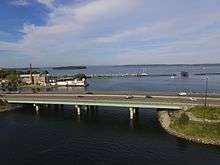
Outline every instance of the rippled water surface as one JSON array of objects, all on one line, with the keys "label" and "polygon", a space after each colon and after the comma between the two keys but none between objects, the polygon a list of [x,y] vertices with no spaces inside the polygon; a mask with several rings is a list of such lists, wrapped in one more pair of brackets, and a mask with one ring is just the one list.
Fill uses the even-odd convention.
[{"label": "rippled water surface", "polygon": [[96,112],[83,112],[81,118],[77,117],[76,113],[72,109],[74,108],[66,106],[63,110],[58,110],[55,106],[48,110],[41,110],[39,115],[36,115],[34,111],[30,108],[23,108],[17,111],[2,113],[0,115],[0,161],[1,165],[18,164],[24,165],[37,164],[35,165],[50,164],[56,165],[67,164],[155,164],[162,164],[179,165],[183,164],[216,165],[220,163],[220,148],[218,147],[197,144],[178,139],[167,134],[160,126],[157,120],[156,110],[144,109],[139,109],[139,117],[136,121],[130,122],[128,114],[128,110],[125,108],[100,107]]},{"label": "rippled water surface", "polygon": [[[209,92],[220,93],[220,65],[170,65],[164,66],[150,65],[148,66],[88,66],[87,69],[77,70],[56,70],[49,68],[44,68],[47,70],[53,75],[72,75],[78,73],[83,73],[88,75],[97,74],[132,74],[143,73],[156,75],[167,74],[177,74],[173,79],[169,76],[156,76],[140,77],[118,78],[96,78],[88,79],[89,85],[86,90],[117,91],[173,91],[177,92],[181,91],[194,92],[204,92],[205,88],[205,80],[208,76],[208,88]],[[189,78],[182,78],[180,75],[181,71],[185,71],[189,73]],[[83,90],[85,89],[67,88],[58,88],[63,91],[70,90]],[[206,73],[206,76],[202,75],[194,75],[196,74],[200,74],[202,73]]]},{"label": "rippled water surface", "polygon": [[[100,107],[97,112],[84,112],[80,118],[78,118],[72,107],[65,106],[63,110],[58,110],[57,107],[52,107],[48,110],[41,110],[40,114],[36,115],[32,108],[22,108],[18,110],[4,113],[0,113],[0,165],[28,165],[32,164],[40,165],[89,164],[133,164],[137,165],[142,164],[163,165],[161,164],[178,165],[192,164],[195,165],[220,165],[220,148],[213,146],[197,144],[182,140],[169,135],[161,128],[157,119],[156,110],[142,109],[139,112],[139,119],[133,122],[129,121],[128,109],[124,108]],[[131,73],[143,72],[151,74],[177,74],[176,78],[166,77],[139,77],[125,78],[89,79],[89,85],[87,89],[81,88],[68,88],[64,87],[58,89],[65,91],[85,90],[134,91],[181,91],[204,92],[205,81],[204,76],[195,76],[194,73],[220,73],[220,65],[216,66],[149,66],[135,67],[91,66],[84,70],[49,70],[51,74],[58,75],[81,73],[92,74]],[[220,75],[208,75],[209,82],[208,88],[209,92],[220,92]],[[180,71],[188,71],[190,75],[189,78],[180,78]]]}]

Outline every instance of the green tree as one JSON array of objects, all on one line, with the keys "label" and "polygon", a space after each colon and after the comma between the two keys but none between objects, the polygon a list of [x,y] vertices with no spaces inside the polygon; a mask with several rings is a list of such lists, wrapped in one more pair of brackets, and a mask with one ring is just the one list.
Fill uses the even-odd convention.
[{"label": "green tree", "polygon": [[77,79],[82,80],[84,77],[86,80],[87,76],[84,74],[81,73],[74,75],[74,78],[79,78]]}]

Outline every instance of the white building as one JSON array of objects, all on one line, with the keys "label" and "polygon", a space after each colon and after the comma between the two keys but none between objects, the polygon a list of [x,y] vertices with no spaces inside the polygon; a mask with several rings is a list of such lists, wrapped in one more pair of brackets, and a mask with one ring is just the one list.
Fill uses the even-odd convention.
[{"label": "white building", "polygon": [[80,80],[76,78],[77,79],[67,79],[57,80],[57,82],[56,83],[52,82],[51,85],[64,86],[87,86],[88,85],[85,78],[84,78],[81,80]]}]

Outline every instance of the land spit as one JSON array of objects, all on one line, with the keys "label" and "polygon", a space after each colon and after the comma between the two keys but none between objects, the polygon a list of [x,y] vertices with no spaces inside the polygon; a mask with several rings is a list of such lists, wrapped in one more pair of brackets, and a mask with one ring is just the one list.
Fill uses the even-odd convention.
[{"label": "land spit", "polygon": [[[198,143],[213,145],[217,145],[220,146],[220,139],[218,139],[204,138],[195,136],[187,135],[183,133],[177,131],[170,127],[171,123],[173,122],[172,119],[171,115],[170,115],[169,111],[158,111],[158,119],[163,129],[168,133],[179,138],[185,139],[191,141]],[[183,113],[186,113],[183,111],[179,111],[176,115],[176,116],[180,116],[182,112]]]}]

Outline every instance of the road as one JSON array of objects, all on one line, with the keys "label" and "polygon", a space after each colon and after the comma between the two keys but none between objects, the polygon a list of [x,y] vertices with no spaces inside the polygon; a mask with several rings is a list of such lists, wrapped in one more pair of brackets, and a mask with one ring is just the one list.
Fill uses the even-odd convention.
[{"label": "road", "polygon": [[[44,103],[56,103],[71,104],[69,103],[79,104],[94,103],[98,105],[115,105],[117,104],[121,106],[126,106],[126,104],[131,105],[143,106],[145,107],[149,105],[170,105],[189,106],[204,105],[204,96],[201,94],[186,96],[178,96],[173,94],[171,95],[164,94],[159,96],[158,93],[138,93],[133,94],[129,93],[125,94],[126,93],[116,93],[92,92],[86,93],[82,92],[76,93],[59,93],[49,92],[47,93],[35,93],[37,94],[29,93],[25,93],[3,94],[3,97],[10,103],[23,103],[39,102]],[[207,99],[207,104],[211,106],[220,106],[220,96],[214,95],[210,95]],[[146,94],[148,97],[150,98],[146,98]]]}]

